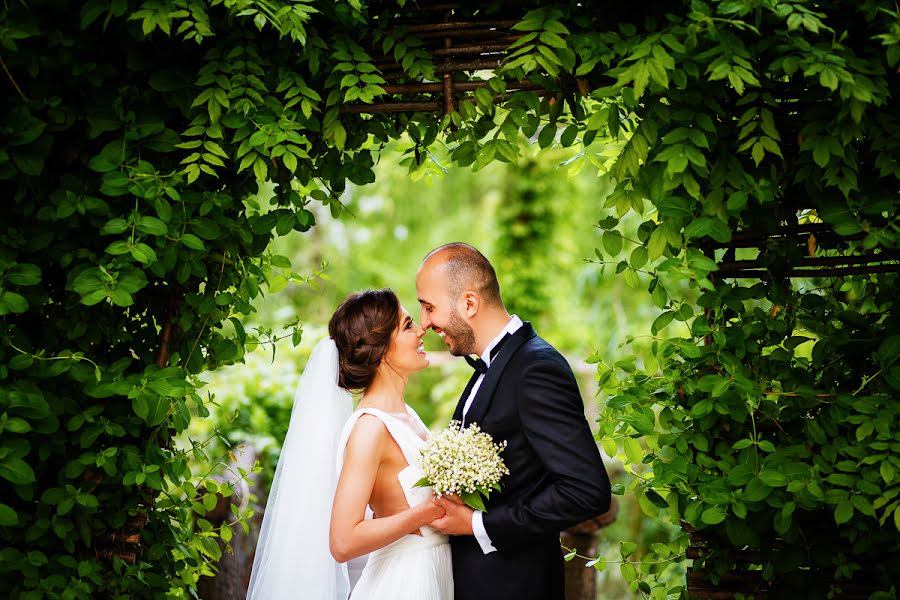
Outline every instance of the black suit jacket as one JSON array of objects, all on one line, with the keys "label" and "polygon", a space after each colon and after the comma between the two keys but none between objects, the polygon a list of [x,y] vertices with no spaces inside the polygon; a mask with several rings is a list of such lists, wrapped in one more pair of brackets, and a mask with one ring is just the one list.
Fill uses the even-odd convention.
[{"label": "black suit jacket", "polygon": [[[485,529],[497,551],[485,555],[474,536],[451,536],[456,600],[564,600],[563,560],[559,540],[559,531],[608,511],[610,503],[610,483],[598,450],[584,415],[583,403],[573,374],[565,359],[526,322],[502,347],[492,362],[466,417],[466,426],[475,422],[497,442],[507,440],[503,456],[510,473],[502,482],[502,492],[492,493],[483,516]],[[476,372],[459,402],[454,417],[459,420]]]}]

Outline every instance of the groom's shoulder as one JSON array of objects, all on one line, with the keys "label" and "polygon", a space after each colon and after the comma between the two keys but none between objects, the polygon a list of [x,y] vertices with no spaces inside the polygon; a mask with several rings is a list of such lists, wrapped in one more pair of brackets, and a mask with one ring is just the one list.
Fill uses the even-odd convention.
[{"label": "groom's shoulder", "polygon": [[536,334],[525,341],[521,348],[522,359],[531,362],[539,362],[543,361],[567,364],[566,360],[557,349],[544,339]]}]

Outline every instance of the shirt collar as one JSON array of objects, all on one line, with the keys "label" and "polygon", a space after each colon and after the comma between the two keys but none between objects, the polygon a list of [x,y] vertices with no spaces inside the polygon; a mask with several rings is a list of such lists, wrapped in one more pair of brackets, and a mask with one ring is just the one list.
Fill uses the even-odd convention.
[{"label": "shirt collar", "polygon": [[522,320],[516,315],[512,315],[509,321],[497,336],[490,341],[481,356],[482,359],[488,367],[491,363],[491,351],[505,335],[514,333],[523,326]]}]

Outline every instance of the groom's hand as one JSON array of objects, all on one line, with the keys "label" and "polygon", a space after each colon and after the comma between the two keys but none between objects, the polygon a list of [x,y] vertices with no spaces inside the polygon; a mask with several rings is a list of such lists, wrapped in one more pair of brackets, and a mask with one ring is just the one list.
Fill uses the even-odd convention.
[{"label": "groom's hand", "polygon": [[446,515],[430,523],[432,527],[445,534],[452,535],[473,535],[472,522],[472,517],[474,510],[461,502],[447,497],[437,497],[432,500],[446,511]]}]

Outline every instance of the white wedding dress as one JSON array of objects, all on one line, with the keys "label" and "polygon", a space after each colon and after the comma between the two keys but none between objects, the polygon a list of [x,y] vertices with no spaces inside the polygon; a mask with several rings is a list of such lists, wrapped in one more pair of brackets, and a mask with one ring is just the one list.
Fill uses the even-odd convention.
[{"label": "white wedding dress", "polygon": [[[421,535],[409,534],[388,545],[369,554],[364,568],[350,595],[350,600],[453,600],[453,580],[450,545],[447,536],[430,527],[421,527]],[[345,423],[337,448],[337,473],[342,469],[344,450],[354,425],[363,414],[369,414],[380,419],[400,448],[408,464],[397,476],[408,505],[413,506],[428,498],[432,493],[430,487],[414,487],[415,483],[424,476],[419,466],[419,450],[425,442],[406,422],[386,412],[371,408],[360,408]],[[409,417],[427,432],[427,428],[411,407],[405,406]]]}]

